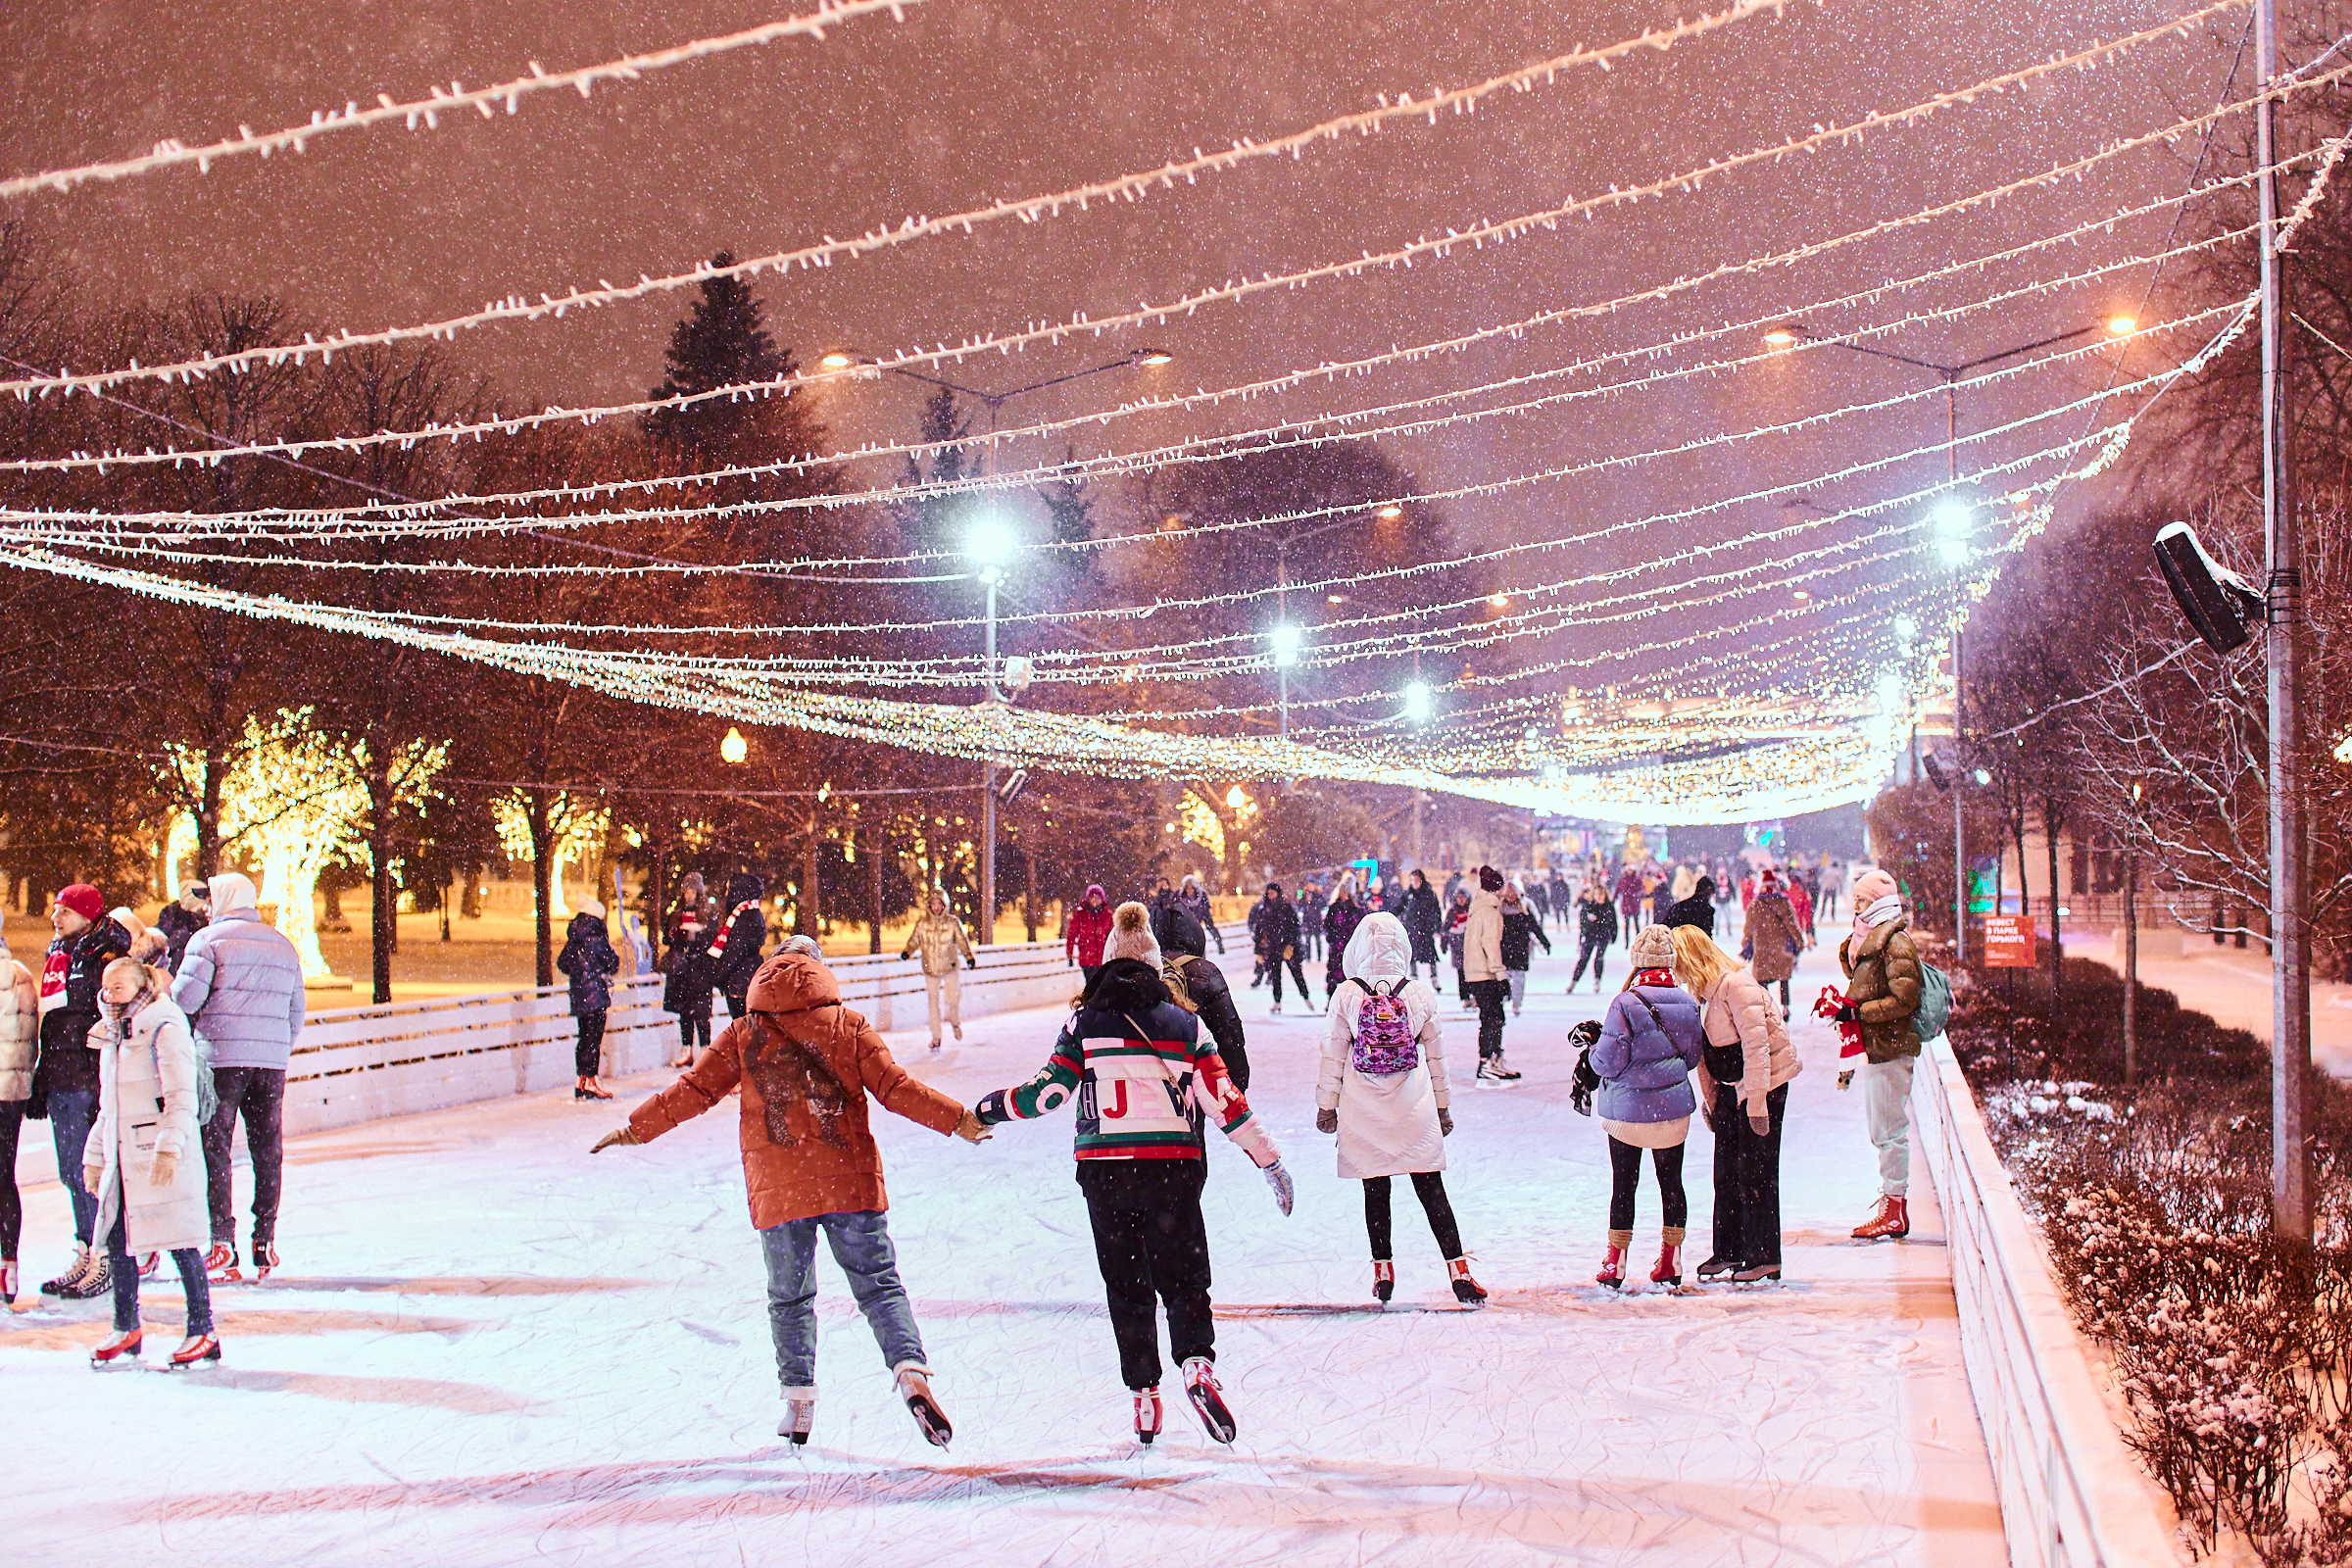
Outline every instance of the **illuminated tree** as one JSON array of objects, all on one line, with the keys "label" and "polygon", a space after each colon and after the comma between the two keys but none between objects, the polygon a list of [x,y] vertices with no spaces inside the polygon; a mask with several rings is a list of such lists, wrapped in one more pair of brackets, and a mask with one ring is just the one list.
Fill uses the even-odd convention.
[{"label": "illuminated tree", "polygon": [[[594,798],[558,790],[549,797],[550,847],[548,857],[549,906],[553,917],[567,918],[572,912],[564,894],[564,867],[585,862],[589,856],[604,847],[612,830],[612,818],[609,808]],[[502,846],[511,860],[534,861],[529,797],[519,789],[497,798],[493,805]]]}]

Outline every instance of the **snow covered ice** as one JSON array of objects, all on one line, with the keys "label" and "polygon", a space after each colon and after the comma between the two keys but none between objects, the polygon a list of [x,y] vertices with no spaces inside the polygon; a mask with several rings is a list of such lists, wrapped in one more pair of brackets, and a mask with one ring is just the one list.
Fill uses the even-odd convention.
[{"label": "snow covered ice", "polygon": [[[1212,1135],[1208,1194],[1221,1374],[1242,1428],[1230,1451],[1205,1441],[1171,1372],[1166,1435],[1149,1451],[1134,1443],[1062,1114],[969,1148],[876,1110],[901,1262],[956,1441],[945,1455],[923,1443],[828,1256],[820,1266],[820,1398],[810,1446],[786,1444],[730,1106],[645,1148],[586,1152],[660,1077],[623,1082],[613,1106],[540,1095],[313,1136],[289,1147],[280,1283],[216,1289],[226,1364],[192,1374],[89,1370],[107,1303],[52,1304],[0,1321],[0,1377],[13,1432],[0,1522],[12,1560],[345,1564],[822,1562],[1046,1564],[1970,1563],[2004,1559],[1991,1478],[1963,1373],[1940,1216],[1917,1173],[1912,1240],[1867,1248],[1844,1239],[1876,1194],[1859,1094],[1836,1091],[1834,1032],[1801,1014],[1785,1162],[1786,1286],[1611,1293],[1590,1283],[1603,1244],[1608,1163],[1598,1124],[1570,1111],[1565,1028],[1606,998],[1560,996],[1568,965],[1541,956],[1505,1044],[1521,1084],[1473,1089],[1475,1021],[1448,1019],[1455,1120],[1446,1181],[1490,1305],[1457,1308],[1417,1203],[1396,1199],[1397,1300],[1374,1307],[1358,1185],[1334,1176],[1331,1141],[1311,1130],[1317,1016],[1271,1016],[1239,953],[1225,961],[1250,1028],[1251,1102],[1277,1132],[1298,1188],[1287,1221],[1243,1154]],[[964,1041],[930,1058],[921,1028],[891,1037],[901,1060],[964,1102],[1029,1075],[1049,1052],[1060,1014],[1040,1010],[967,1022]],[[25,1128],[26,1277],[36,1283],[67,1261],[70,1232],[43,1123]],[[1709,1135],[1692,1127],[1690,1265],[1705,1254]],[[1645,1173],[1633,1260],[1644,1281],[1657,1245],[1657,1191]],[[178,1292],[162,1279],[146,1287],[148,1323],[177,1330]],[[1811,995],[1835,959],[1810,953],[1792,993]]]}]

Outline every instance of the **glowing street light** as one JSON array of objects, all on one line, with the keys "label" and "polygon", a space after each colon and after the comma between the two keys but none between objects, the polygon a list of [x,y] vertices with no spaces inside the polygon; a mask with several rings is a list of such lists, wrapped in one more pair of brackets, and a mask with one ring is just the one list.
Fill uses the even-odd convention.
[{"label": "glowing street light", "polygon": [[1400,505],[1391,504],[1379,509],[1377,515],[1381,520],[1392,521],[1400,519],[1404,514],[1404,510]]},{"label": "glowing street light", "polygon": [[2131,316],[2119,314],[2108,320],[2105,324],[2106,330],[2110,335],[2118,337],[2127,336],[2135,330],[2137,326],[2136,318]]},{"label": "glowing street light", "polygon": [[1234,784],[1226,793],[1224,800],[1229,809],[1240,811],[1248,805],[1248,798],[1240,785]]},{"label": "glowing street light", "polygon": [[1011,522],[1000,513],[991,512],[983,514],[973,523],[966,537],[964,555],[980,568],[975,574],[982,582],[993,586],[1017,552],[1019,541]]},{"label": "glowing street light", "polygon": [[836,351],[825,354],[819,361],[821,367],[828,369],[839,370],[849,368],[858,363],[857,357],[845,352]]},{"label": "glowing street light", "polygon": [[1908,613],[1900,613],[1893,618],[1892,626],[1899,643],[1907,645],[1915,641],[1920,629],[1917,619]]},{"label": "glowing street light", "polygon": [[1406,683],[1402,694],[1404,716],[1416,723],[1427,723],[1434,714],[1434,698],[1432,689],[1426,681],[1416,679]]},{"label": "glowing street light", "polygon": [[1279,668],[1294,667],[1298,663],[1302,646],[1302,629],[1295,624],[1286,623],[1275,626],[1268,635],[1274,664]]},{"label": "glowing street light", "polygon": [[1803,335],[1801,329],[1792,324],[1784,323],[1773,326],[1763,334],[1763,342],[1775,348],[1785,348],[1799,342]]},{"label": "glowing street light", "polygon": [[740,765],[748,759],[748,742],[738,728],[731,726],[719,744],[719,754],[724,763]]},{"label": "glowing street light", "polygon": [[1953,498],[1937,503],[1932,514],[1938,556],[1947,566],[1957,567],[1965,564],[1971,557],[1970,537],[1974,526],[1973,509],[1966,503]]},{"label": "glowing street light", "polygon": [[1172,363],[1174,356],[1163,350],[1149,349],[1138,351],[1134,357],[1134,363],[1140,366],[1156,368]]}]

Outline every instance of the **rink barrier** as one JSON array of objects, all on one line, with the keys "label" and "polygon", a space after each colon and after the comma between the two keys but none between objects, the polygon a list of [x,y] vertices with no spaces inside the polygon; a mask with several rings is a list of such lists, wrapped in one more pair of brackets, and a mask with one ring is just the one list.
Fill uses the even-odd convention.
[{"label": "rink barrier", "polygon": [[[377,1119],[564,1088],[573,1080],[575,1028],[564,986],[312,1011],[289,1059],[283,1122],[288,1134],[323,1131]],[[959,972],[961,1015],[965,1018],[1066,1004],[1079,990],[1080,973],[1067,966],[1059,940],[981,947],[977,968]],[[603,1073],[617,1077],[660,1069],[669,1060],[680,1040],[674,1015],[660,1009],[664,977],[658,974],[614,978],[602,1057]],[[827,957],[847,1004],[884,1033],[926,1027],[926,988],[918,961],[890,955]],[[723,1001],[714,998],[713,1032],[727,1022]],[[1229,949],[1241,927],[1227,926]],[[1039,1060],[1052,1041],[1040,1041]]]},{"label": "rink barrier", "polygon": [[1946,1038],[1938,1037],[1924,1048],[1910,1102],[1913,1127],[1945,1220],[1966,1371],[1991,1461],[2012,1568],[2135,1568],[2191,1562],[2174,1531],[2172,1504],[2126,1446],[2039,1240],[1986,1131],[1980,1110]]}]

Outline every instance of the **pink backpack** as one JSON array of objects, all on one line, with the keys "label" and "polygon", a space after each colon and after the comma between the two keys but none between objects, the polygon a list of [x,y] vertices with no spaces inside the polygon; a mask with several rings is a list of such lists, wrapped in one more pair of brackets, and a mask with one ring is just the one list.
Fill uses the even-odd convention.
[{"label": "pink backpack", "polygon": [[1369,1076],[1387,1076],[1412,1071],[1419,1063],[1418,1045],[1406,1005],[1385,988],[1393,982],[1359,982],[1366,994],[1359,1007],[1351,1060],[1354,1071]]}]

